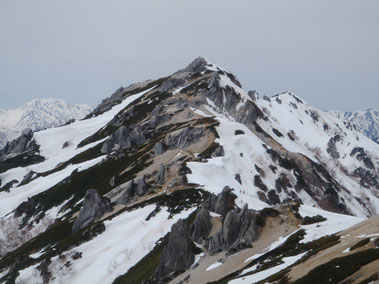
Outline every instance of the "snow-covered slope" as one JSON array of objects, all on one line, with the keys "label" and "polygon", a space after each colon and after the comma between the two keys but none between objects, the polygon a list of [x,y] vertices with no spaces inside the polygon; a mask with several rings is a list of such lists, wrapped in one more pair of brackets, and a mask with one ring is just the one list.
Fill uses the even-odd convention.
[{"label": "snow-covered slope", "polygon": [[335,245],[339,238],[334,234],[379,213],[378,174],[379,146],[334,116],[314,108],[293,94],[286,93],[270,98],[261,98],[254,92],[246,93],[234,75],[202,58],[198,58],[187,67],[167,77],[143,82],[119,89],[83,120],[59,127],[24,134],[0,150],[0,282],[57,283],[142,283],[176,283],[180,281],[191,283],[205,283],[224,279],[238,281],[262,280],[297,262],[304,262],[319,251],[328,248],[318,239],[325,237],[329,245]]},{"label": "snow-covered slope", "polygon": [[375,142],[379,144],[379,110],[370,108],[366,110],[350,111],[327,111],[337,117],[343,120],[348,123],[355,125],[355,129],[368,137]]},{"label": "snow-covered slope", "polygon": [[2,148],[7,142],[12,140],[19,136],[23,130],[29,128],[34,131],[59,126],[64,124],[71,119],[81,119],[93,109],[87,105],[73,105],[61,99],[47,98],[42,99],[35,99],[14,110],[4,110],[0,109],[0,148]]}]

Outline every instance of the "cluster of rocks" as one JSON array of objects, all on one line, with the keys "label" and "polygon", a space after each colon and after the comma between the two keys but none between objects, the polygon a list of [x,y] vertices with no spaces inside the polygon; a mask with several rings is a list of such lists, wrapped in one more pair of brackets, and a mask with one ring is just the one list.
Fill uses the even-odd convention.
[{"label": "cluster of rocks", "polygon": [[359,178],[360,180],[360,184],[365,187],[369,186],[373,186],[378,189],[379,189],[379,183],[378,176],[374,174],[369,170],[365,169],[361,167],[359,167],[353,171],[353,176]]},{"label": "cluster of rocks", "polygon": [[251,243],[257,239],[259,235],[259,227],[258,216],[254,210],[248,209],[247,205],[246,203],[242,210],[238,208],[228,212],[228,213],[223,220],[221,229],[213,236],[209,240],[207,244],[208,251],[212,255],[225,250],[231,253],[248,247],[251,247]]},{"label": "cluster of rocks", "polygon": [[146,133],[141,126],[136,126],[131,132],[128,127],[122,125],[105,141],[101,149],[101,153],[109,153],[113,151],[126,150],[143,143],[146,141]]},{"label": "cluster of rocks", "polygon": [[138,197],[144,196],[145,195],[149,193],[153,190],[153,186],[147,183],[146,181],[146,177],[145,175],[135,180],[130,180],[125,186],[122,191],[120,196],[116,201],[117,204],[126,204],[134,200]]},{"label": "cluster of rocks", "polygon": [[[168,244],[165,248],[155,272],[154,277],[158,282],[165,281],[171,277],[186,270],[193,264],[195,256],[194,250],[192,247],[194,242],[202,244],[204,248],[208,250],[209,254],[213,255],[222,251],[226,251],[233,253],[244,248],[251,247],[252,243],[259,237],[260,229],[264,224],[264,219],[253,210],[247,208],[247,204],[241,209],[235,206],[235,202],[236,196],[229,187],[225,187],[222,192],[218,195],[211,194],[199,210],[195,219],[189,227],[183,220],[180,220],[172,226]],[[210,211],[219,214],[222,220],[222,224],[220,228],[214,235],[209,237],[212,228],[211,215]]]},{"label": "cluster of rocks", "polygon": [[375,169],[373,162],[371,160],[365,152],[363,148],[361,147],[354,147],[350,154],[350,156],[355,156],[355,158],[359,161],[363,161],[364,164],[366,168],[371,169]]}]

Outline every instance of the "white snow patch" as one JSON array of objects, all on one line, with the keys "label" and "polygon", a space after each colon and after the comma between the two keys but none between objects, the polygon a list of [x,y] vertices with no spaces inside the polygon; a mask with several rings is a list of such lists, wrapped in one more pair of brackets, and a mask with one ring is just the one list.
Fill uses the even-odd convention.
[{"label": "white snow patch", "polygon": [[211,217],[220,217],[223,215],[217,214],[219,213],[211,212],[212,211],[209,212]]},{"label": "white snow patch", "polygon": [[[82,258],[75,260],[72,265],[72,272],[64,275],[59,275],[56,280],[57,283],[112,283],[114,279],[120,275],[125,273],[142,258],[155,247],[155,243],[167,233],[173,224],[181,218],[186,218],[193,212],[193,208],[176,215],[169,219],[169,213],[165,207],[152,218],[148,221],[145,221],[146,217],[155,209],[155,205],[149,205],[130,212],[126,212],[108,221],[104,222],[106,229],[103,233],[97,236],[93,239],[73,249],[73,251],[82,253]],[[66,253],[70,254],[70,250]]]},{"label": "white snow patch", "polygon": [[299,226],[306,231],[306,234],[301,242],[304,243],[312,241],[327,235],[335,234],[365,220],[366,219],[362,218],[346,215],[329,212],[321,209],[305,205],[300,205],[299,212],[302,217],[308,216],[312,217],[318,215],[324,216],[327,220],[322,222],[309,225]]},{"label": "white snow patch", "polygon": [[284,269],[293,264],[300,259],[307,253],[305,252],[298,255],[290,257],[286,257],[282,259],[285,263],[276,266],[257,273],[243,277],[233,280],[229,282],[230,284],[249,283],[254,283],[262,280],[274,274],[279,272]]},{"label": "white snow patch", "polygon": [[73,165],[71,164],[62,170],[49,175],[45,177],[40,177],[22,186],[12,189],[9,193],[5,192],[0,192],[0,217],[1,217],[14,210],[21,202],[26,201],[28,197],[35,195],[48,189],[55,185],[67,177],[75,170],[81,171],[89,168],[95,165],[101,161],[105,156],[101,156],[91,160],[79,164]]},{"label": "white snow patch", "polygon": [[220,262],[217,262],[211,265],[207,268],[206,269],[205,271],[209,271],[214,269],[222,265],[224,263]]}]

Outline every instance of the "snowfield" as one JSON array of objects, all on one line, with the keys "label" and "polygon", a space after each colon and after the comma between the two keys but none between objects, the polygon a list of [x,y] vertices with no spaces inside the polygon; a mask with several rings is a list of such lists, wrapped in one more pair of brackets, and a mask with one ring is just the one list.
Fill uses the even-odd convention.
[{"label": "snowfield", "polygon": [[[103,233],[97,236],[93,239],[69,251],[65,252],[66,255],[71,255],[77,252],[82,253],[82,257],[75,261],[68,271],[64,266],[65,262],[60,261],[58,256],[51,259],[55,278],[50,283],[111,283],[120,275],[125,273],[155,247],[156,242],[167,234],[173,224],[177,222],[180,218],[186,219],[195,209],[188,210],[176,215],[169,219],[169,213],[164,206],[161,211],[148,221],[145,221],[146,217],[155,209],[155,205],[150,205],[130,212],[126,212],[116,217],[109,221],[104,222],[106,229]],[[22,281],[29,283],[40,283],[40,273],[33,267],[21,271],[16,283],[23,283]]]}]

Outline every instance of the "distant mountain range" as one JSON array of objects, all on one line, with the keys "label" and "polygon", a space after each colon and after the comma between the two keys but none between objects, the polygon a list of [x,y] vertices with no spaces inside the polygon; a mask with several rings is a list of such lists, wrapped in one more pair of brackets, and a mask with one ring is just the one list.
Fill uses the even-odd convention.
[{"label": "distant mountain range", "polygon": [[371,108],[366,110],[350,111],[328,111],[332,114],[348,123],[355,125],[355,129],[368,137],[375,142],[379,144],[379,110],[373,109]]},{"label": "distant mountain range", "polygon": [[62,99],[46,98],[42,99],[35,99],[16,109],[12,110],[6,110],[0,109],[0,149],[4,147],[6,143],[18,137],[24,129],[30,128],[31,130],[36,131],[48,128],[60,126],[72,119],[81,119],[93,109],[88,105],[74,105],[69,103]]}]

